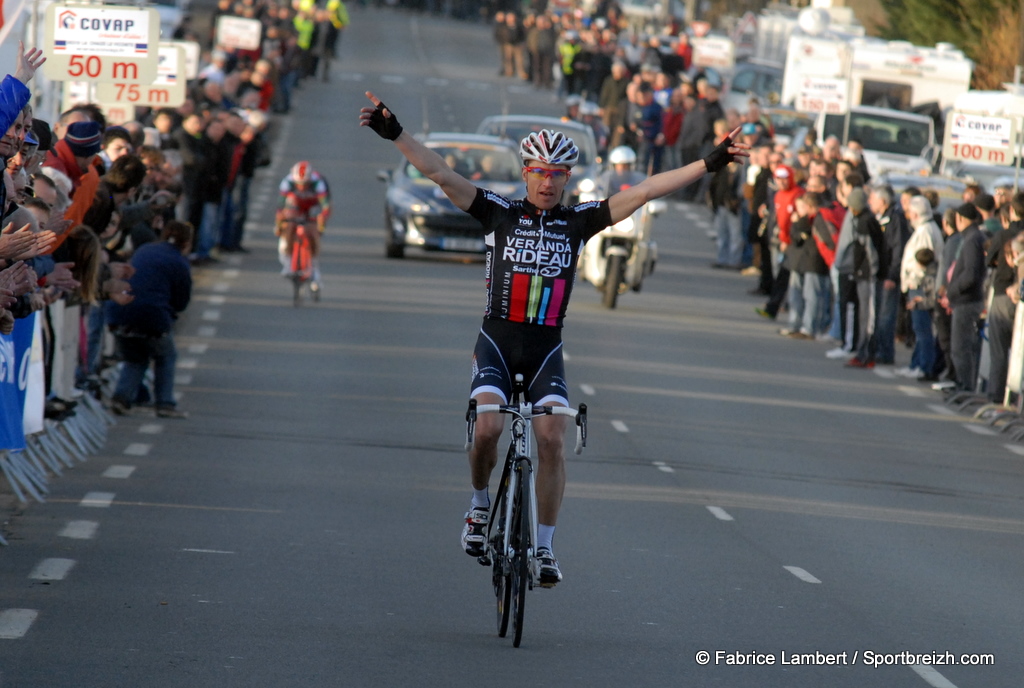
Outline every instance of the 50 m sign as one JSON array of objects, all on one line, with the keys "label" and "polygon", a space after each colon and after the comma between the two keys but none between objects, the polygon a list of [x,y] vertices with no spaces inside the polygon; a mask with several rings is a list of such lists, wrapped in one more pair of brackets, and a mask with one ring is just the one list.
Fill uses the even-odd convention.
[{"label": "50 m sign", "polygon": [[159,16],[156,10],[121,6],[89,5],[67,5],[54,3],[46,9],[44,54],[48,58],[43,68],[48,78],[58,81],[116,82],[142,84],[152,84],[157,74],[159,31]]}]

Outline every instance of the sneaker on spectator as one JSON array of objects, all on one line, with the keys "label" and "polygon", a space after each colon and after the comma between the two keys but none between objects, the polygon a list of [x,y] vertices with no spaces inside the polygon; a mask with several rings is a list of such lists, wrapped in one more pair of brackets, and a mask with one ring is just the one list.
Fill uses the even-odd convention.
[{"label": "sneaker on spectator", "polygon": [[156,416],[161,418],[178,419],[184,419],[188,418],[188,413],[184,411],[180,410],[173,406],[169,406],[165,405],[161,406],[157,405],[155,411]]},{"label": "sneaker on spectator", "polygon": [[482,556],[485,552],[485,535],[489,519],[489,508],[473,506],[465,515],[465,525],[461,537],[461,541],[463,548],[468,555],[475,557]]},{"label": "sneaker on spectator", "polygon": [[759,307],[755,307],[755,312],[760,316],[770,320],[774,320],[776,316],[767,311],[765,308]]},{"label": "sneaker on spectator", "polygon": [[544,548],[539,548],[536,553],[536,557],[539,567],[539,585],[545,588],[549,588],[553,587],[563,579],[557,561],[554,557],[550,549]]},{"label": "sneaker on spectator", "polygon": [[778,334],[785,337],[789,337],[795,334],[794,330],[787,328],[781,328],[778,330]]},{"label": "sneaker on spectator", "polygon": [[746,276],[761,276],[761,270],[756,266],[749,266],[741,269],[741,275]]},{"label": "sneaker on spectator", "polygon": [[793,339],[808,340],[813,339],[813,336],[805,330],[798,330],[800,331],[791,332],[788,336]]},{"label": "sneaker on spectator", "polygon": [[129,415],[131,411],[130,406],[114,398],[110,403],[110,410],[116,415],[121,416],[125,416]]},{"label": "sneaker on spectator", "polygon": [[853,367],[860,368],[871,369],[875,367],[875,361],[863,361],[855,356],[845,363],[845,367]]},{"label": "sneaker on spectator", "polygon": [[826,352],[825,356],[830,359],[841,359],[845,358],[850,359],[854,354],[841,346],[832,349]]},{"label": "sneaker on spectator", "polygon": [[923,375],[923,371],[919,368],[912,368],[908,366],[894,370],[894,374],[898,376],[910,378],[916,378]]}]

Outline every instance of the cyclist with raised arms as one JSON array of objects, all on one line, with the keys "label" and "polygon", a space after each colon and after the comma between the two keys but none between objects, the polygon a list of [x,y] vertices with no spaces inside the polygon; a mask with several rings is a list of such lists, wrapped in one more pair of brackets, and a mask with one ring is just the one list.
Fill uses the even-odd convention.
[{"label": "cyclist with raised arms", "polygon": [[[279,259],[282,265],[282,276],[291,275],[291,258],[296,226],[302,224],[309,240],[313,271],[311,288],[315,291],[319,289],[320,275],[318,263],[320,240],[330,213],[330,193],[326,180],[306,161],[300,161],[294,165],[279,186],[279,204],[276,216],[276,234],[279,238]],[[312,231],[315,223],[316,231]]]},{"label": "cyclist with raised arms", "polygon": [[[676,169],[654,175],[601,201],[593,201],[568,207],[559,204],[579,152],[573,141],[562,133],[545,130],[527,135],[520,147],[527,198],[515,201],[478,187],[452,170],[441,157],[403,129],[395,116],[372,92],[365,93],[374,106],[361,108],[360,123],[392,142],[421,173],[438,185],[451,201],[483,224],[487,249],[487,309],[473,356],[471,394],[481,404],[506,404],[511,397],[514,376],[522,373],[531,404],[569,406],[562,354],[561,328],[574,281],[579,253],[586,241],[604,228],[625,219],[646,202],[667,195],[747,154],[748,146],[732,143],[738,128],[704,159]],[[564,416],[537,416],[533,422],[539,460],[537,469],[538,537],[536,553],[542,587],[551,587],[563,579],[552,550],[552,541],[565,487]],[[497,414],[484,414],[477,419],[474,444],[469,454],[473,495],[462,533],[463,548],[472,557],[483,555],[490,503],[487,484],[498,459],[497,447],[505,421]]]}]

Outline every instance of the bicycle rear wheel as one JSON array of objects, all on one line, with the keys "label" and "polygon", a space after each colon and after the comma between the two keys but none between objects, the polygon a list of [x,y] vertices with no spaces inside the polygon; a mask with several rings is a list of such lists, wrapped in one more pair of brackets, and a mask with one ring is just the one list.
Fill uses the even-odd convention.
[{"label": "bicycle rear wheel", "polygon": [[512,587],[510,565],[504,550],[504,515],[508,491],[509,472],[507,468],[503,472],[496,498],[491,507],[491,519],[496,519],[488,544],[493,556],[492,569],[492,580],[496,597],[497,609],[497,627],[499,637],[505,638],[508,629],[512,606]]},{"label": "bicycle rear wheel", "polygon": [[511,584],[513,627],[513,647],[520,647],[524,624],[525,599],[529,584],[529,551],[531,546],[530,501],[528,482],[528,476],[524,475],[524,471],[529,469],[529,463],[524,461],[517,465],[518,476],[511,539],[514,554],[511,562]]},{"label": "bicycle rear wheel", "polygon": [[297,307],[301,306],[302,298],[302,291],[305,280],[297,273],[292,277],[293,287],[293,305]]}]

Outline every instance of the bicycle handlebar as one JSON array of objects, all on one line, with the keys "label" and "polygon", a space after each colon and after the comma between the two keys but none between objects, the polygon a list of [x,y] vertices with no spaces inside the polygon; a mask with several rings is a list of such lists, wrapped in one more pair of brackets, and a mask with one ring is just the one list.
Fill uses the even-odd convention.
[{"label": "bicycle handlebar", "polygon": [[510,405],[500,404],[478,404],[476,399],[471,399],[466,413],[467,429],[467,439],[464,450],[469,451],[474,443],[474,431],[476,418],[479,413],[502,413],[519,416],[523,418],[531,418],[547,415],[562,415],[575,418],[577,428],[574,452],[578,455],[586,445],[587,427],[587,405],[581,403],[577,409],[561,406],[538,406],[515,404]]}]

